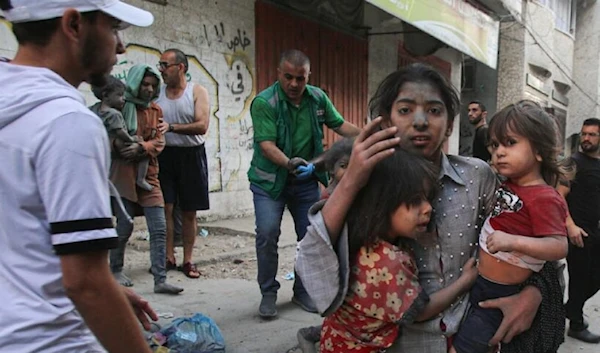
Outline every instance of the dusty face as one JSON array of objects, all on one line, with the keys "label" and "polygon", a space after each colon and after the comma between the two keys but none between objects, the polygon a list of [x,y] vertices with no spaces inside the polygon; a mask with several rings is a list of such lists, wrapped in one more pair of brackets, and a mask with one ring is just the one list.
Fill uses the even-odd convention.
[{"label": "dusty face", "polygon": [[473,103],[468,106],[468,115],[469,121],[472,125],[476,125],[483,119],[484,115],[484,113],[479,105],[480,104]]},{"label": "dusty face", "polygon": [[580,146],[583,152],[588,153],[597,153],[600,149],[600,128],[595,125],[583,125],[580,134]]},{"label": "dusty face", "polygon": [[94,22],[84,19],[82,19],[86,24],[84,31],[84,39],[82,42],[79,55],[81,66],[86,72],[86,77],[85,81],[92,85],[101,86],[106,83],[106,77],[112,70],[117,61],[117,54],[125,53],[125,49],[118,32],[122,24],[119,20],[99,12]]},{"label": "dusty face", "polygon": [[385,127],[395,126],[399,129],[397,134],[401,139],[402,147],[433,161],[437,161],[441,155],[442,146],[445,140],[452,132],[452,126],[449,122],[447,109],[441,97],[439,90],[428,83],[420,82],[407,82],[402,86],[398,95],[391,108],[390,117],[381,124]]},{"label": "dusty face", "polygon": [[166,52],[162,54],[158,64],[158,68],[161,74],[163,80],[166,84],[170,86],[179,83],[181,73],[185,71],[184,63],[177,63],[175,53],[171,52]]},{"label": "dusty face", "polygon": [[427,231],[427,227],[431,217],[432,209],[431,203],[424,198],[421,202],[415,205],[401,204],[391,216],[391,221],[390,238],[400,237],[415,238]]},{"label": "dusty face", "polygon": [[491,136],[492,162],[498,173],[508,178],[514,183],[518,185],[527,185],[531,182],[541,178],[541,166],[542,158],[533,148],[529,140],[526,138],[509,130],[505,140],[500,142],[495,136]]},{"label": "dusty face", "polygon": [[334,164],[334,169],[332,174],[334,183],[338,183],[342,179],[346,171],[349,161],[349,156],[345,156],[341,158]]},{"label": "dusty face", "polygon": [[141,99],[147,102],[151,101],[154,97],[158,89],[158,85],[159,83],[158,78],[152,75],[146,75],[143,79],[140,85],[138,96]]},{"label": "dusty face", "polygon": [[124,94],[124,89],[120,88],[118,88],[114,90],[105,95],[104,99],[103,97],[103,102],[108,106],[119,111],[123,109],[125,103]]},{"label": "dusty face", "polygon": [[295,66],[286,61],[278,68],[278,80],[282,89],[290,100],[295,103],[299,104],[309,79],[310,71],[309,65],[299,66]]}]

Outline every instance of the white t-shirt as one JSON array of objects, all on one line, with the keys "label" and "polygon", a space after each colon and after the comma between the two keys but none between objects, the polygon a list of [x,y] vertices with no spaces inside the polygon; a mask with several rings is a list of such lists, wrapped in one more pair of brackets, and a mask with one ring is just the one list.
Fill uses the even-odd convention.
[{"label": "white t-shirt", "polygon": [[21,66],[0,62],[0,172],[0,283],[0,351],[20,353],[33,352],[55,353],[64,352],[105,352],[67,296],[62,283],[59,255],[114,248],[117,238],[112,224],[108,185],[109,149],[107,136],[100,119],[87,109],[80,93],[55,73],[46,69]]}]

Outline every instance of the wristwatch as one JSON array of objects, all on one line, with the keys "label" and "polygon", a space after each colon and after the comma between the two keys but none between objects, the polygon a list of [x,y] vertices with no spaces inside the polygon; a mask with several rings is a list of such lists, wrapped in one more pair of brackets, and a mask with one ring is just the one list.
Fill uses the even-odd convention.
[{"label": "wristwatch", "polygon": [[171,123],[170,125],[169,123],[168,132],[172,132],[174,131],[174,127]]}]

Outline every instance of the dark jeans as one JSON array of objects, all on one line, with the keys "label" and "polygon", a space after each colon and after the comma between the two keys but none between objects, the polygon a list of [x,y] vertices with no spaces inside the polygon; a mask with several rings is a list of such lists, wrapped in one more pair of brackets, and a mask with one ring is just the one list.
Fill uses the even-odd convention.
[{"label": "dark jeans", "polygon": [[[154,277],[154,284],[164,283],[166,280],[166,271],[165,267],[166,257],[166,223],[164,209],[163,207],[144,207],[143,209],[150,237],[150,249],[151,271]],[[133,231],[133,224],[126,220],[119,207],[113,207],[115,211],[115,215],[117,219],[118,248],[114,249],[110,251],[110,265],[112,273],[117,273],[122,271],[124,262],[124,257],[126,245]],[[122,198],[122,202],[131,218],[133,217],[136,204],[126,199]],[[117,202],[112,199],[113,205]]]},{"label": "dark jeans", "polygon": [[[252,184],[250,188],[252,192],[255,210],[256,238],[256,245],[258,272],[257,280],[262,294],[276,294],[281,285],[276,279],[278,265],[278,242],[281,232],[280,228],[284,209],[286,205],[294,220],[296,236],[299,242],[304,236],[308,226],[308,210],[319,198],[318,183],[313,180],[302,182],[289,182],[278,199],[274,200],[263,190]],[[306,294],[300,278],[296,275],[294,286],[294,294]]]},{"label": "dark jeans", "polygon": [[471,306],[467,313],[466,318],[460,326],[458,333],[455,335],[453,343],[457,353],[487,353],[490,349],[488,343],[495,334],[503,319],[503,315],[500,309],[486,309],[479,307],[478,303],[485,300],[511,296],[519,292],[519,285],[503,285],[492,282],[479,275],[476,281],[470,291],[470,300]]},{"label": "dark jeans", "polygon": [[567,318],[574,323],[583,323],[583,308],[586,301],[597,293],[600,288],[600,240],[598,236],[598,231],[593,227],[583,227],[589,236],[583,238],[584,242],[584,247],[580,248],[570,244],[567,258],[569,277],[568,290],[569,298],[565,308]]}]

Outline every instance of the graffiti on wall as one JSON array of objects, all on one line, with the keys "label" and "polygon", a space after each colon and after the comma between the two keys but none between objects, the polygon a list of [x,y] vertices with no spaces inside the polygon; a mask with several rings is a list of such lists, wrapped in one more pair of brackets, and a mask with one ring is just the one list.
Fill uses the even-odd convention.
[{"label": "graffiti on wall", "polygon": [[[237,190],[237,182],[248,167],[249,156],[252,152],[252,143],[248,143],[252,136],[251,120],[249,118],[249,105],[255,93],[253,76],[249,60],[245,54],[241,52],[230,54],[222,54],[214,53],[220,62],[213,59],[205,61],[211,66],[205,65],[203,61],[194,56],[188,55],[189,69],[187,76],[187,81],[199,84],[207,89],[210,99],[210,118],[209,129],[205,137],[209,171],[209,191],[214,192]],[[161,53],[158,49],[136,44],[129,44],[125,54],[121,55],[111,74],[125,81],[129,69],[135,64],[142,63],[154,66],[158,63]]]},{"label": "graffiti on wall", "polygon": [[[246,173],[253,153],[253,129],[249,111],[250,104],[256,93],[255,88],[252,60],[245,51],[253,43],[245,30],[237,29],[229,31],[222,23],[212,26],[205,25],[204,34],[209,46],[217,42],[222,44],[221,50],[204,51],[201,58],[188,54],[189,66],[187,81],[203,85],[208,91],[211,105],[209,129],[205,137],[209,171],[209,188],[211,192],[235,191],[247,185]],[[153,47],[137,44],[128,44],[126,53],[119,56],[118,61],[113,69],[112,74],[122,80],[126,79],[129,70],[134,64],[143,63],[156,67],[162,51]],[[0,17],[0,56],[14,57],[17,47],[8,22]],[[94,99],[89,90],[89,86],[84,84],[81,89],[90,105]]]},{"label": "graffiti on wall", "polygon": [[230,51],[235,52],[239,49],[243,51],[252,44],[252,40],[248,36],[246,31],[239,28],[230,31],[228,31],[222,21],[217,24],[211,25],[203,24],[203,30],[199,39],[204,42],[210,47],[215,43],[224,43]]}]

